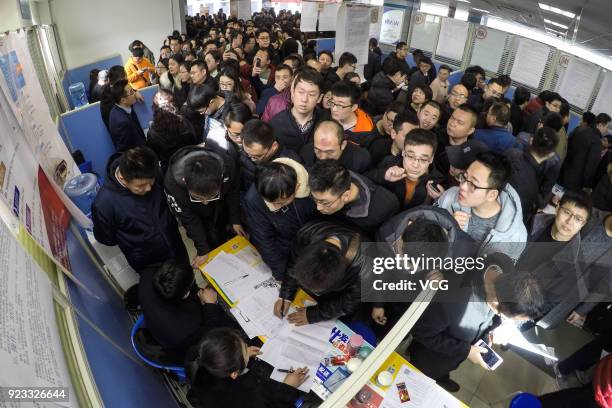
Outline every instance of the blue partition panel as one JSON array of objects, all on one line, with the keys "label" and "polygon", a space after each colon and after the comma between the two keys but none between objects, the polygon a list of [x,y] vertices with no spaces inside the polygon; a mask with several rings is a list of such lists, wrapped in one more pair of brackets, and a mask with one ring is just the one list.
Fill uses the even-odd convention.
[{"label": "blue partition panel", "polygon": [[158,91],[159,87],[158,85],[153,85],[146,88],[139,89],[139,91],[144,98],[144,102],[135,104],[134,109],[137,115],[142,128],[144,129],[148,129],[153,119],[152,101],[155,94]]},{"label": "blue partition panel", "polygon": [[89,77],[91,69],[108,69],[115,65],[119,65],[124,66],[120,55],[117,54],[112,56],[77,67],[67,70],[62,80],[62,85],[72,110],[74,107],[70,99],[69,90],[69,86],[75,83],[82,82],[85,86],[86,90],[88,90],[90,81]]},{"label": "blue partition panel", "polygon": [[408,64],[411,68],[417,65],[416,64],[414,57],[410,52],[406,57],[405,59]]},{"label": "blue partition panel", "polygon": [[459,84],[464,73],[463,71],[455,71],[451,73],[448,80],[449,82],[449,86],[451,89],[454,85]]},{"label": "blue partition panel", "polygon": [[570,119],[568,125],[568,134],[574,130],[580,123],[582,119],[583,118],[579,115],[572,113],[570,113]]},{"label": "blue partition panel", "polygon": [[511,86],[508,90],[504,96],[512,101],[516,88],[515,86]]},{"label": "blue partition panel", "polygon": [[[72,270],[76,277],[98,297],[92,297],[70,280],[66,280],[72,305],[103,332],[104,336],[80,316],[77,317],[78,327],[81,340],[93,376],[105,406],[110,407],[177,407],[178,405],[157,371],[141,362],[133,351],[130,340],[130,332],[133,324],[123,306],[122,300],[106,281],[72,232],[69,228],[67,235],[68,253]],[[116,348],[121,347],[127,355]]]},{"label": "blue partition panel", "polygon": [[317,52],[319,52],[325,50],[329,51],[334,52],[335,48],[335,38],[324,38],[320,39],[316,39],[317,45],[317,49],[316,47]]}]

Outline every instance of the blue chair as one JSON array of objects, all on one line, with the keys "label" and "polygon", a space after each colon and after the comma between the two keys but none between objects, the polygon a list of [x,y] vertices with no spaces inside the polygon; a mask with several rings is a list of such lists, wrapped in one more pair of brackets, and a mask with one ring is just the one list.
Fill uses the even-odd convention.
[{"label": "blue chair", "polygon": [[163,365],[159,363],[152,361],[143,355],[137,346],[135,338],[139,330],[147,328],[146,327],[143,314],[140,316],[134,325],[131,331],[131,342],[134,350],[138,357],[142,360],[149,365],[167,372],[175,374],[178,378],[179,382],[184,383],[186,382],[186,373],[184,367],[172,365]]},{"label": "blue chair", "polygon": [[520,393],[513,398],[510,403],[509,408],[541,408],[542,406],[539,400],[535,395],[528,393]]}]

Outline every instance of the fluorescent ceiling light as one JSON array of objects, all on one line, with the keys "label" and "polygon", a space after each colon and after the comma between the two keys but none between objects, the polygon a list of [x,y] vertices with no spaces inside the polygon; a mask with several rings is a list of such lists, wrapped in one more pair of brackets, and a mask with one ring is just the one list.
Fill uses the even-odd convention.
[{"label": "fluorescent ceiling light", "polygon": [[466,3],[470,3],[470,1],[468,0],[457,0],[457,2]]},{"label": "fluorescent ceiling light", "polygon": [[575,17],[575,14],[571,12],[563,10],[559,8],[542,3],[538,3],[541,9],[565,16],[572,19]]},{"label": "fluorescent ceiling light", "polygon": [[442,16],[448,16],[449,10],[449,9],[448,5],[444,5],[435,3],[428,3],[422,2],[418,10],[424,13]]},{"label": "fluorescent ceiling light", "polygon": [[562,35],[567,35],[567,31],[563,32],[553,29],[546,27],[546,30],[552,32]]},{"label": "fluorescent ceiling light", "polygon": [[491,13],[487,10],[481,9],[473,7],[471,9],[479,12],[486,13]]},{"label": "fluorescent ceiling light", "polygon": [[562,28],[567,30],[569,27],[566,25],[558,23],[554,21],[548,19],[544,19],[544,21],[545,23],[553,25],[557,27]]}]

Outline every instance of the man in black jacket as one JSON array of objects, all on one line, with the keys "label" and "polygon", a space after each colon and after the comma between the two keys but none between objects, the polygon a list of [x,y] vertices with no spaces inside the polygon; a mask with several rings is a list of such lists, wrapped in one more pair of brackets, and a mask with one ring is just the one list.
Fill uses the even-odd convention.
[{"label": "man in black jacket", "polygon": [[[466,104],[463,104],[454,109],[444,128],[441,128],[436,132],[438,136],[438,146],[435,154],[434,165],[437,171],[441,174],[445,175],[449,173],[450,165],[446,151],[446,147],[451,146],[458,146],[468,141],[468,138],[474,134],[476,125],[478,120],[478,113],[473,108]],[[461,84],[460,86],[465,89]]]},{"label": "man in black jacket", "polygon": [[382,52],[378,46],[378,42],[376,38],[370,38],[369,42],[368,63],[364,67],[364,77],[366,81],[371,81],[377,72],[378,73],[382,68],[381,60]]},{"label": "man in black jacket", "polygon": [[601,113],[597,115],[594,127],[588,126],[578,130],[576,133],[569,138],[568,143],[567,155],[561,171],[561,182],[564,187],[568,189],[577,190],[584,188],[592,188],[595,182],[594,178],[600,158],[602,150],[601,136],[607,131],[611,118],[607,113]]},{"label": "man in black jacket", "polygon": [[131,148],[141,146],[145,146],[146,140],[144,132],[140,124],[137,116],[132,107],[136,101],[136,92],[129,84],[126,80],[119,80],[111,86],[111,91],[115,106],[112,107],[109,118],[109,131],[114,145],[118,152],[122,152]]},{"label": "man in black jacket", "polygon": [[382,114],[390,103],[396,98],[399,91],[404,84],[407,74],[404,67],[398,62],[396,58],[388,58],[383,62],[382,71],[377,73],[374,77],[367,98],[367,110],[369,114],[373,116]]},{"label": "man in black jacket", "polygon": [[365,149],[355,144],[345,140],[344,130],[340,124],[334,120],[327,120],[319,123],[316,127],[314,133],[314,142],[306,145],[301,149],[300,154],[306,167],[309,168],[318,160],[332,159],[338,161],[350,170],[361,175],[371,167],[371,161],[369,152]]},{"label": "man in black jacket", "polygon": [[184,226],[188,235],[194,242],[197,254],[192,263],[195,267],[206,261],[208,252],[224,242],[231,237],[231,233],[246,235],[240,220],[239,180],[238,173],[235,163],[228,155],[221,151],[214,151],[201,146],[187,146],[176,152],[170,160],[168,170],[165,176],[165,191],[169,206]]},{"label": "man in black jacket", "polygon": [[336,160],[320,160],[311,168],[309,183],[311,194],[317,206],[317,210],[325,215],[335,215],[357,226],[365,232],[374,232],[382,222],[397,212],[398,208],[397,198],[391,192],[384,188],[376,185],[368,179],[350,171]]},{"label": "man in black jacket", "polygon": [[314,128],[317,122],[328,118],[328,114],[316,106],[322,98],[322,93],[323,79],[320,73],[313,69],[305,68],[297,75],[292,85],[291,94],[291,107],[279,113],[272,118],[269,123],[273,130],[275,135],[282,145],[298,154],[304,144],[311,142]]},{"label": "man in black jacket", "polygon": [[274,277],[280,280],[285,275],[292,241],[300,228],[313,217],[316,212],[314,203],[309,196],[308,181],[308,174],[305,168],[293,160],[281,158],[258,167],[255,183],[249,189],[244,200],[244,204],[251,241],[261,255],[264,261],[271,269]]},{"label": "man in black jacket", "polygon": [[407,95],[412,95],[412,93],[417,86],[429,85],[436,77],[429,77],[430,69],[432,68],[433,64],[429,57],[423,56],[425,57],[421,57],[418,63],[418,69],[410,76],[408,89],[407,91]]},{"label": "man in black jacket", "polygon": [[166,204],[155,153],[148,148],[134,148],[122,153],[111,156],[108,164],[105,182],[95,198],[92,208],[93,232],[97,241],[108,246],[118,245],[131,267],[138,272],[147,265],[160,263],[172,258],[184,262],[188,262],[188,256],[179,232],[177,223]]},{"label": "man in black jacket", "polygon": [[292,251],[293,266],[282,285],[274,310],[275,315],[282,318],[300,287],[315,298],[317,305],[301,308],[286,317],[289,322],[298,325],[310,324],[343,317],[349,320],[359,309],[361,302],[361,276],[367,273],[368,264],[360,249],[362,238],[358,230],[341,223],[325,220],[316,220],[308,223],[299,230],[293,244]]},{"label": "man in black jacket", "polygon": [[338,61],[338,67],[334,69],[330,68],[324,78],[324,84],[323,88],[324,92],[329,91],[336,82],[343,80],[345,75],[350,72],[354,72],[356,68],[357,58],[353,54],[348,52],[344,52],[340,57]]},{"label": "man in black jacket", "polygon": [[409,52],[409,46],[404,42],[398,42],[396,45],[396,50],[388,55],[383,62],[383,66],[387,60],[392,59],[396,61],[400,66],[403,72],[408,74],[410,70],[410,67],[406,60],[406,58]]},{"label": "man in black jacket", "polygon": [[[387,110],[384,116],[382,120],[386,121],[390,120],[391,125],[387,135],[377,138],[370,144],[368,148],[370,152],[374,166],[380,167],[384,159],[388,156],[400,156],[402,152],[406,135],[414,129],[420,127],[420,121],[416,113],[406,109],[397,113]],[[392,120],[389,119],[391,115],[394,115]],[[400,102],[396,102],[391,105],[399,103]]]}]

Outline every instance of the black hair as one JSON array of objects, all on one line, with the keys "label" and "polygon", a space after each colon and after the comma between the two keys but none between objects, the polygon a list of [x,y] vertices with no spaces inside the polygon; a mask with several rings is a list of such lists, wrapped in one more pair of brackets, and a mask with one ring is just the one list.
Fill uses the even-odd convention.
[{"label": "black hair", "polygon": [[587,214],[590,216],[593,207],[592,200],[589,194],[581,190],[573,191],[574,190],[565,191],[559,203],[559,207],[561,207],[567,203],[573,204],[577,207],[587,211]]},{"label": "black hair", "polygon": [[328,120],[323,120],[317,123],[314,129],[313,134],[314,135],[316,134],[318,129],[323,126],[333,126],[338,143],[341,145],[345,139],[344,129],[341,124],[337,121],[333,119],[326,119]]},{"label": "black hair", "polygon": [[436,151],[438,142],[437,141],[437,136],[433,131],[419,128],[416,128],[407,133],[404,143],[404,147],[407,146],[426,145],[432,147],[434,153]]},{"label": "black hair", "polygon": [[346,97],[350,98],[351,104],[353,105],[358,103],[361,96],[361,91],[359,87],[355,84],[347,80],[342,80],[333,84],[331,88],[332,95],[339,97]]},{"label": "black hair", "polygon": [[324,84],[323,78],[321,74],[315,70],[309,67],[305,67],[300,71],[298,72],[295,79],[293,83],[293,88],[295,89],[299,82],[306,82],[314,85],[318,87],[320,92],[322,92]]},{"label": "black hair", "polygon": [[551,92],[548,96],[547,100],[544,102],[552,103],[553,101],[557,101],[562,102],[563,99],[560,94],[559,94],[555,92]]},{"label": "black hair", "polygon": [[500,85],[505,88],[508,87],[510,87],[512,83],[512,80],[510,76],[506,74],[501,74],[503,75],[499,75],[497,79],[498,79]]},{"label": "black hair", "polygon": [[184,62],[184,58],[182,54],[176,53],[169,57],[169,60],[173,60],[179,65]]},{"label": "black hair", "polygon": [[441,116],[442,113],[442,106],[436,101],[432,100],[428,100],[422,105],[421,109],[423,109],[427,106],[432,106],[435,110],[436,108]]},{"label": "black hair", "polygon": [[369,48],[374,48],[378,47],[378,40],[375,38],[370,38],[368,44]]},{"label": "black hair", "polygon": [[511,166],[507,159],[502,155],[488,151],[486,152],[477,153],[475,160],[482,164],[489,169],[490,173],[488,179],[489,188],[498,190],[500,192],[505,188],[510,179],[512,173]]},{"label": "black hair", "polygon": [[[407,45],[406,42],[398,42],[396,45],[396,50],[400,50],[402,48]],[[417,51],[416,49],[415,52]]]},{"label": "black hair", "polygon": [[479,115],[478,111],[468,104],[464,103],[457,107],[456,110],[459,110],[464,112],[469,113],[472,120],[471,127],[476,127],[478,120]]},{"label": "black hair", "polygon": [[217,91],[211,87],[205,84],[201,84],[197,85],[191,85],[187,99],[187,103],[190,108],[194,110],[206,108],[208,107],[212,99],[217,96]]},{"label": "black hair", "polygon": [[420,122],[418,116],[415,112],[407,110],[399,111],[393,121],[393,128],[395,132],[399,132],[403,126],[404,123],[409,123],[416,126],[420,126]]},{"label": "black hair", "polygon": [[[483,80],[486,76],[485,70],[480,66],[476,65],[472,66],[471,66],[465,69],[465,74],[469,74],[467,73],[473,74],[476,78],[476,75],[480,74],[482,76]],[[469,88],[467,89],[472,89],[470,88]]]},{"label": "black hair", "polygon": [[289,74],[293,74],[293,69],[289,65],[283,64],[279,64],[281,65],[276,66],[275,72],[277,72],[283,70],[287,70],[291,73]]},{"label": "black hair", "polygon": [[297,185],[297,172],[290,166],[284,163],[270,162],[257,166],[255,177],[255,184],[257,191],[263,199],[269,202],[273,202],[277,200],[287,198],[295,193]]},{"label": "black hair", "polygon": [[243,142],[243,145],[249,146],[255,143],[260,144],[263,148],[269,149],[277,139],[271,126],[267,123],[258,119],[254,119],[247,121],[241,133]]},{"label": "black hair", "polygon": [[[343,79],[348,81],[351,82],[353,81],[350,81],[354,78],[358,78],[361,82],[361,78],[357,72],[349,72],[345,74]],[[360,85],[356,85],[360,87],[360,91],[362,91],[363,90]]]},{"label": "black hair", "polygon": [[447,235],[444,229],[436,221],[419,218],[412,221],[406,228],[402,234],[402,253],[410,256],[417,257],[423,255],[428,258],[431,257],[441,257],[445,256],[449,248]]},{"label": "black hair", "polygon": [[524,103],[529,101],[531,97],[531,93],[530,92],[527,88],[520,86],[518,87],[517,87],[514,94],[513,99],[514,104],[518,105],[522,105]]},{"label": "black hair", "polygon": [[497,77],[493,77],[495,78],[491,78],[487,84],[487,85],[496,84],[503,88],[504,87],[502,81]]},{"label": "black hair", "polygon": [[612,120],[612,118],[606,113],[600,113],[596,116],[595,123],[596,124],[607,124],[611,122]]},{"label": "black hair", "polygon": [[298,54],[290,54],[283,59],[283,61],[289,60],[292,61],[291,66],[293,73],[298,72],[296,71],[304,66],[304,59]]},{"label": "black hair", "polygon": [[569,116],[570,114],[571,107],[569,103],[566,99],[562,99],[561,107],[559,111],[559,114],[564,118]]},{"label": "black hair", "polygon": [[434,65],[431,59],[432,58],[430,58],[426,56],[422,56],[419,61],[418,64],[424,63],[429,65],[432,66]]},{"label": "black hair", "polygon": [[327,159],[318,161],[313,165],[310,171],[309,184],[311,191],[318,192],[324,192],[330,190],[333,195],[341,195],[349,189],[351,184],[351,175],[347,168],[336,160]]},{"label": "black hair", "polygon": [[217,158],[210,155],[198,155],[198,156],[186,158],[184,168],[184,180],[188,191],[207,196],[211,196],[219,192],[221,188],[223,180],[223,165]]},{"label": "black hair", "polygon": [[[425,94],[425,102],[431,101],[433,98],[433,92],[430,86],[425,84],[421,84],[423,85],[416,85],[413,90],[413,94],[414,94],[414,90],[419,89]],[[412,98],[412,95],[409,96]]]},{"label": "black hair", "polygon": [[112,100],[117,104],[119,104],[122,98],[126,97],[125,91],[125,87],[128,85],[128,81],[125,79],[121,79],[112,84],[110,88],[111,92]]},{"label": "black hair", "polygon": [[193,287],[195,278],[192,267],[187,262],[177,262],[174,258],[164,262],[154,273],[152,277],[152,285],[156,293],[165,300],[175,302],[181,301],[187,292]]},{"label": "black hair", "polygon": [[332,63],[334,62],[334,58],[332,52],[327,50],[323,50],[319,52],[318,57],[319,57],[324,54],[328,55],[331,59]]},{"label": "black hair", "polygon": [[[556,130],[552,128],[545,125],[545,126],[537,130],[534,135],[531,142],[530,149],[531,151],[540,157],[544,157],[551,153],[555,151],[559,141],[559,138]],[[560,118],[560,115],[556,115]]]},{"label": "black hair", "polygon": [[132,49],[131,53],[133,57],[143,57],[144,55],[144,51],[143,49],[139,47],[136,47]]},{"label": "black hair", "polygon": [[197,356],[195,360],[188,365],[188,374],[193,383],[201,367],[207,375],[215,379],[220,379],[229,378],[232,373],[237,372],[242,372],[246,367],[244,356],[245,343],[240,334],[235,330],[228,328],[214,328],[205,334],[197,346]]},{"label": "black hair", "polygon": [[554,112],[549,112],[542,118],[542,122],[543,126],[551,128],[556,132],[557,132],[562,128],[563,124],[563,118],[561,114]]},{"label": "black hair", "polygon": [[323,292],[331,288],[342,279],[347,267],[347,263],[340,249],[335,245],[324,240],[320,240],[312,243],[301,249],[293,268],[294,277],[304,289],[314,291]]},{"label": "black hair", "polygon": [[498,124],[501,126],[506,126],[509,121],[511,117],[511,111],[507,104],[502,102],[494,102],[491,106],[489,111],[491,115],[495,116],[497,125]]},{"label": "black hair", "polygon": [[259,53],[257,52],[262,52],[266,53],[268,61],[271,59],[271,53],[269,49],[263,48],[259,48],[256,52],[255,54]]},{"label": "black hair", "polygon": [[204,58],[205,57],[210,54],[213,58],[213,59],[219,63],[220,62],[222,58],[221,59],[221,54],[217,51],[209,51],[205,54]]},{"label": "black hair", "polygon": [[173,34],[173,35],[169,37],[169,41],[175,40],[179,42],[179,44],[182,44],[183,42],[182,38],[179,34],[178,36],[178,31],[176,35]]},{"label": "black hair", "polygon": [[199,70],[205,70],[208,75],[208,67],[205,61],[203,61],[199,59],[196,60],[191,63],[192,68],[193,66],[197,66]]},{"label": "black hair", "polygon": [[133,49],[134,48],[140,47],[144,47],[144,44],[139,40],[133,40],[128,47],[128,50],[131,52]]},{"label": "black hair", "polygon": [[465,86],[469,94],[475,88],[477,84],[477,80],[476,75],[472,72],[465,72],[462,76],[460,82],[463,86]]},{"label": "black hair", "polygon": [[452,70],[448,65],[444,64],[443,64],[438,68],[438,72],[443,69],[449,71],[449,74]]},{"label": "black hair", "polygon": [[112,85],[116,82],[120,80],[128,78],[127,77],[127,75],[123,66],[118,65],[114,65],[116,66],[112,66],[108,71],[108,74],[109,84]]},{"label": "black hair", "polygon": [[341,55],[338,62],[338,66],[341,67],[345,65],[353,64],[357,64],[357,59],[355,55],[349,52],[345,52],[341,54]]},{"label": "black hair", "polygon": [[535,275],[529,272],[518,272],[514,273],[503,273],[494,281],[494,286],[498,303],[497,311],[502,314],[510,318],[521,316],[525,316],[531,319],[536,319],[542,316],[545,312],[545,307],[546,301],[543,288],[541,284]]},{"label": "black hair", "polygon": [[246,124],[252,117],[252,113],[249,107],[245,104],[241,102],[235,101],[231,101],[227,109],[223,115],[223,121],[228,127],[231,122],[237,122],[242,124]]},{"label": "black hair", "polygon": [[122,153],[118,160],[118,169],[124,179],[129,182],[138,179],[155,179],[158,172],[158,158],[154,151],[147,147],[137,147],[127,150]]},{"label": "black hair", "polygon": [[385,113],[393,112],[398,114],[406,110],[406,105],[402,102],[398,101],[394,101],[389,104],[385,110]]}]

